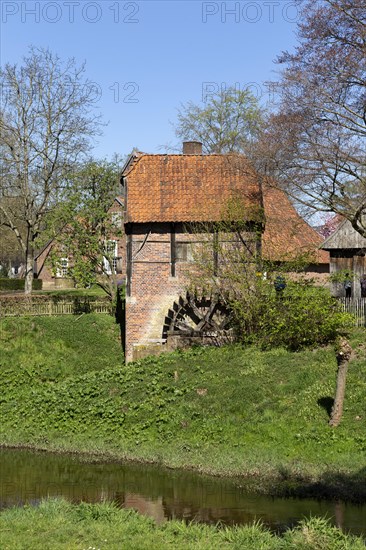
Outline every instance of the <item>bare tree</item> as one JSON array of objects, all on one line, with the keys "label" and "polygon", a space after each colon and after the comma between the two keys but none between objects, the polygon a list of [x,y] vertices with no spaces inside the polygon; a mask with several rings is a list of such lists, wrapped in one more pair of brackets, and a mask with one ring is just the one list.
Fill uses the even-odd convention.
[{"label": "bare tree", "polygon": [[233,87],[213,93],[209,96],[202,106],[189,102],[178,110],[178,120],[174,126],[176,135],[181,140],[197,140],[202,143],[204,153],[212,153],[221,154],[233,152],[247,152],[253,141],[257,138],[262,121],[262,113],[255,96],[248,90],[240,90]]},{"label": "bare tree", "polygon": [[303,7],[302,18],[298,28],[299,43],[294,53],[284,52],[277,61],[284,67],[280,81],[277,87],[280,101],[278,112],[271,117],[260,147],[257,152],[258,164],[277,180],[293,199],[315,211],[334,212],[347,218],[361,235],[366,236],[366,23],[366,0],[306,0]]},{"label": "bare tree", "polygon": [[85,65],[78,67],[74,59],[62,62],[59,57],[44,49],[36,49],[31,47],[28,57],[24,58],[22,66],[6,64],[0,73],[2,99],[0,119],[1,136],[0,140],[1,162],[0,185],[0,224],[13,231],[24,256],[26,268],[25,283],[25,293],[30,294],[32,289],[33,273],[33,260],[36,239],[42,230],[46,216],[59,200],[70,173],[82,157],[90,150],[92,137],[100,132],[101,123],[98,116],[92,113],[95,107],[95,91],[92,85],[85,77]]}]

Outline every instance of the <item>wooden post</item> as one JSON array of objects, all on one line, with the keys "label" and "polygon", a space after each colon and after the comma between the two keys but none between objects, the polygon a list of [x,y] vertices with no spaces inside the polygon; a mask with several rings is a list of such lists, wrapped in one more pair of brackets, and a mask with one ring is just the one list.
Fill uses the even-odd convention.
[{"label": "wooden post", "polygon": [[329,423],[330,426],[335,427],[339,425],[342,415],[346,383],[346,379],[348,364],[352,355],[352,348],[346,339],[341,339],[337,353],[337,363],[338,365],[336,394]]},{"label": "wooden post", "polygon": [[219,239],[219,235],[217,229],[214,229],[213,240],[213,272],[214,276],[218,276],[218,253]]},{"label": "wooden post", "polygon": [[171,248],[171,277],[175,277],[176,275],[176,238],[175,225],[173,222],[171,225],[170,237],[171,243],[170,250]]},{"label": "wooden post", "polygon": [[131,296],[131,289],[132,267],[132,234],[129,232],[126,236],[127,241],[126,250],[126,296]]}]

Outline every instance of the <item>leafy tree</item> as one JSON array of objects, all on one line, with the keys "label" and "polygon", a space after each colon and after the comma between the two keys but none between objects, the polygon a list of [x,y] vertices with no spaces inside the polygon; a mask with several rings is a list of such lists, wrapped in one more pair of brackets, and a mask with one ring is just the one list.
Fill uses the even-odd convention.
[{"label": "leafy tree", "polygon": [[366,15],[364,0],[306,0],[298,28],[299,43],[294,53],[284,52],[278,60],[283,69],[281,79],[277,86],[279,97],[279,109],[270,119],[257,153],[258,164],[277,180],[281,185],[298,203],[317,211],[334,212],[347,218],[361,235],[366,236]]},{"label": "leafy tree", "polygon": [[249,90],[241,90],[232,87],[209,95],[206,102],[202,106],[189,102],[178,111],[178,118],[175,128],[176,136],[184,141],[198,140],[202,143],[204,153],[216,153],[220,154],[232,152],[246,152],[257,137],[262,120],[262,114],[256,99]]},{"label": "leafy tree", "polygon": [[107,293],[111,300],[115,300],[118,287],[118,276],[113,266],[116,251],[107,245],[122,236],[122,217],[117,221],[113,219],[109,211],[120,190],[118,180],[120,159],[116,158],[110,162],[104,160],[100,161],[90,160],[71,176],[69,190],[64,193],[64,201],[48,219],[48,229],[46,233],[53,241],[51,256],[54,270],[56,270],[61,258],[66,256],[70,258],[69,274],[77,284],[84,287],[93,284],[97,284]]},{"label": "leafy tree", "polygon": [[73,59],[63,62],[48,50],[31,47],[28,57],[24,58],[22,66],[6,64],[0,73],[2,96],[2,102],[0,118],[0,141],[1,163],[0,186],[0,225],[7,227],[13,232],[24,257],[26,267],[25,284],[25,294],[31,293],[33,277],[33,262],[36,238],[42,233],[45,218],[60,200],[63,188],[68,177],[82,157],[88,152],[91,146],[91,138],[100,132],[100,118],[93,114],[95,95],[93,88],[85,77],[85,66],[78,67]]}]

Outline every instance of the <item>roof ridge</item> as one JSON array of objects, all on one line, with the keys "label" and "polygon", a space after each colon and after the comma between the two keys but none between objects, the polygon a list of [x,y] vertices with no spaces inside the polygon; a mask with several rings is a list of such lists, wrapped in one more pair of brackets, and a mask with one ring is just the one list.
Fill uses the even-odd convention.
[{"label": "roof ridge", "polygon": [[179,156],[188,158],[193,157],[207,158],[212,157],[223,157],[234,156],[241,157],[244,159],[249,160],[246,156],[242,155],[239,153],[232,152],[228,153],[219,153],[199,154],[195,154],[173,153],[151,153],[139,152],[138,154],[140,159],[143,156],[152,156],[156,157],[161,156]]}]

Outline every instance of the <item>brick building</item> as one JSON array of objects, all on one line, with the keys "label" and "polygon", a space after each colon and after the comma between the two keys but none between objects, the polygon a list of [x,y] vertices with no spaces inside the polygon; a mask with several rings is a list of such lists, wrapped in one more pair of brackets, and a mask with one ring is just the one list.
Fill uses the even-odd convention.
[{"label": "brick building", "polygon": [[[197,327],[208,326],[214,315],[220,317],[219,304],[214,309],[203,299],[193,304],[187,296],[187,289],[194,264],[191,251],[203,240],[203,235],[194,229],[198,223],[216,222],[223,218],[225,205],[241,203],[247,213],[244,234],[245,245],[254,258],[263,249],[263,254],[275,262],[290,259],[301,250],[313,250],[315,254],[313,265],[308,268],[316,274],[328,271],[329,261],[328,253],[317,250],[322,241],[321,237],[300,218],[284,194],[278,190],[268,187],[263,191],[259,178],[248,162],[239,155],[202,155],[201,146],[198,142],[184,143],[183,155],[153,155],[138,153],[132,155],[124,167],[121,178],[125,196],[126,268],[126,336],[125,347],[126,361],[130,361],[146,354],[167,349],[169,324],[184,321],[184,315],[179,316],[180,309],[188,315]],[[263,212],[267,220],[263,235]],[[216,239],[212,229],[211,238]]]}]

